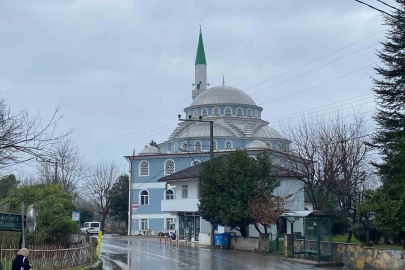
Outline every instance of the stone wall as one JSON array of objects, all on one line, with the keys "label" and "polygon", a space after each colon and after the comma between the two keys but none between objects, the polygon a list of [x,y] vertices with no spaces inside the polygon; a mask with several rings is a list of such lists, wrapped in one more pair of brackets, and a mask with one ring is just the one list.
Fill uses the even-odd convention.
[{"label": "stone wall", "polygon": [[231,238],[230,249],[247,251],[264,253],[268,253],[269,251],[269,235],[267,234],[262,234],[258,237],[252,237],[232,236]]},{"label": "stone wall", "polygon": [[[332,261],[335,262],[343,263],[345,267],[350,269],[367,270],[371,269],[380,270],[394,270],[405,269],[405,250],[398,250],[378,249],[367,247],[361,246],[363,245],[342,243],[332,243]],[[285,235],[284,242],[284,256],[290,258],[291,256],[291,240],[290,235]],[[296,252],[303,251],[304,241],[294,239],[294,249]],[[326,254],[330,252],[330,244],[327,242],[321,242],[321,254]],[[306,249],[316,249],[316,241],[306,241]],[[304,255],[298,254],[294,256],[298,258],[302,258],[305,256]]]}]

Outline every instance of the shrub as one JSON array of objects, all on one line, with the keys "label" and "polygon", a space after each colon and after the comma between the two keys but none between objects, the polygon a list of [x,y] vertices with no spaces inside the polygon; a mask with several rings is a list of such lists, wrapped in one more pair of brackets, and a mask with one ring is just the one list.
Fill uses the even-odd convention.
[{"label": "shrub", "polygon": [[[366,230],[364,227],[361,223],[356,223],[353,227],[353,234],[356,239],[360,241],[364,244],[366,243]],[[369,231],[369,236],[370,242],[373,242],[374,244],[378,244],[379,241],[382,236],[382,233],[380,232],[372,226],[371,227]]]}]

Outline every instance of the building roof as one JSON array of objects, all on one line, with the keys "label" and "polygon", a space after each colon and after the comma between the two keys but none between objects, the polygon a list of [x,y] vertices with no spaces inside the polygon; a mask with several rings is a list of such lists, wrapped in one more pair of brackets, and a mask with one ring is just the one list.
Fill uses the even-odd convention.
[{"label": "building roof", "polygon": [[203,42],[202,35],[202,34],[200,31],[199,38],[199,39],[197,51],[195,65],[202,64],[207,65],[205,54]]},{"label": "building roof", "polygon": [[228,86],[218,86],[206,90],[194,99],[190,106],[214,105],[218,104],[245,105],[256,106],[256,104],[250,96],[244,92],[236,88]]},{"label": "building roof", "polygon": [[152,146],[148,145],[150,146],[146,146],[139,154],[140,155],[151,155],[162,154],[161,150],[159,148]]},{"label": "building roof", "polygon": [[254,140],[250,142],[244,147],[247,149],[268,149],[267,145],[266,144],[262,142],[257,140]]},{"label": "building roof", "polygon": [[174,173],[170,175],[164,177],[156,181],[171,181],[176,180],[189,179],[198,178],[200,177],[200,173],[202,169],[202,163],[195,165],[182,170]]}]

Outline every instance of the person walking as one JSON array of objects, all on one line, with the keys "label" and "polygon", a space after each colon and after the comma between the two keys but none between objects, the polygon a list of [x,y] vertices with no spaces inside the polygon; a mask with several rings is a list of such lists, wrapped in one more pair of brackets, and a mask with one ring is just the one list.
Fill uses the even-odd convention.
[{"label": "person walking", "polygon": [[32,269],[31,264],[30,266],[28,258],[29,252],[29,250],[25,248],[21,248],[17,253],[17,257],[13,260],[12,266],[12,270],[28,270]]}]

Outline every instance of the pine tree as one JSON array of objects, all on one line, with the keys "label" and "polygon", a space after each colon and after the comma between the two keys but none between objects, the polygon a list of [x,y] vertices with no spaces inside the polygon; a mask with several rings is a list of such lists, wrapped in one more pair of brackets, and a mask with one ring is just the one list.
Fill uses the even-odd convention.
[{"label": "pine tree", "polygon": [[381,153],[383,160],[381,164],[375,164],[381,177],[383,184],[377,191],[373,199],[374,211],[376,215],[375,220],[377,228],[386,232],[392,231],[401,235],[402,241],[405,249],[405,168],[404,164],[405,158],[405,0],[395,0],[398,4],[398,9],[393,10],[392,16],[385,15],[385,24],[390,27],[387,33],[387,41],[382,42],[383,48],[378,52],[378,56],[384,65],[375,69],[380,78],[374,80],[374,91],[378,100],[379,109],[375,118],[379,126],[378,132],[374,138],[374,143]]}]

